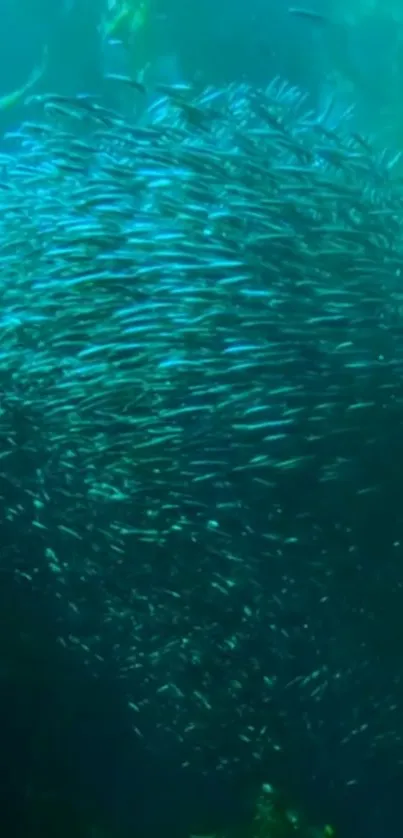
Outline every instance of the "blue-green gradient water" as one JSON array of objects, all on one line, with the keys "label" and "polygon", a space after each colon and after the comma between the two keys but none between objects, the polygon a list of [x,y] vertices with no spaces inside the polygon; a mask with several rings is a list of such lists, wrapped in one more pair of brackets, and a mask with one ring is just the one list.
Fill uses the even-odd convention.
[{"label": "blue-green gradient water", "polygon": [[[3,736],[0,752],[1,828],[5,835],[151,838],[201,836],[379,838],[403,833],[400,796],[403,778],[402,573],[403,519],[401,505],[403,446],[402,148],[403,14],[397,2],[316,0],[303,8],[275,0],[219,1],[3,0],[0,6],[0,703]],[[284,803],[277,828],[252,821],[261,784],[278,789]]]}]

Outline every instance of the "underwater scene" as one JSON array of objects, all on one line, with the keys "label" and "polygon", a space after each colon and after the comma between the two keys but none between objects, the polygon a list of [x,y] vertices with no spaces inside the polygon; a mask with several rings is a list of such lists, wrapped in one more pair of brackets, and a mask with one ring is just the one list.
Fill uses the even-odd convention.
[{"label": "underwater scene", "polygon": [[0,751],[1,835],[7,838],[388,838],[403,836],[403,127],[403,3],[398,0],[310,0],[306,6],[270,0],[2,0],[0,83],[0,697],[2,739]]}]

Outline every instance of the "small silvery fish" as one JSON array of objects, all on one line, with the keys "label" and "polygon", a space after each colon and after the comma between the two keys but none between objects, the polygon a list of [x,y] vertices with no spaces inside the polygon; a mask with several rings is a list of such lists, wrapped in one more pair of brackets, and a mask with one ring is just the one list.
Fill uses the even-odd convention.
[{"label": "small silvery fish", "polygon": [[[59,642],[80,657],[91,674],[114,676],[143,747],[157,753],[168,744],[194,772],[256,776],[265,762],[284,775],[284,760],[308,753],[306,774],[313,783],[336,774],[342,797],[362,767],[393,753],[393,765],[403,759],[400,714],[400,661],[389,645],[401,617],[399,556],[403,537],[400,492],[403,392],[402,262],[403,248],[402,182],[396,175],[397,157],[352,131],[344,114],[328,123],[329,109],[308,113],[306,95],[277,78],[263,91],[243,84],[199,91],[183,85],[163,85],[139,124],[92,95],[35,94],[36,114],[9,136],[14,152],[1,154],[0,487],[6,569],[53,605]],[[131,80],[114,76],[110,82],[131,86]]]}]

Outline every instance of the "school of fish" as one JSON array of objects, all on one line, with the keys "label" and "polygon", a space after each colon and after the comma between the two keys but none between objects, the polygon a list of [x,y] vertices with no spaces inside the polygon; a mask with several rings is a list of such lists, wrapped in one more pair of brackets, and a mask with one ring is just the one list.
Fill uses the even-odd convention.
[{"label": "school of fish", "polygon": [[[355,128],[350,112],[334,127],[330,104],[325,113],[310,113],[304,95],[276,78],[265,91],[242,85],[196,92],[184,85],[160,87],[141,120],[112,110],[93,96],[32,95],[26,122],[8,136],[0,157],[1,428],[0,489],[4,532],[10,534],[2,549],[2,565],[12,566],[19,583],[46,593],[58,609],[58,643],[76,650],[93,673],[114,672],[133,718],[133,732],[151,748],[176,747],[183,764],[226,770],[296,753],[303,747],[307,774],[326,773],[327,760],[339,766],[334,783],[357,785],[363,759],[377,759],[387,742],[399,743],[394,712],[402,697],[401,678],[378,627],[393,622],[396,563],[403,523],[396,492],[403,398],[402,185],[398,156],[377,150]],[[105,83],[144,98],[142,83],[111,75]]]}]

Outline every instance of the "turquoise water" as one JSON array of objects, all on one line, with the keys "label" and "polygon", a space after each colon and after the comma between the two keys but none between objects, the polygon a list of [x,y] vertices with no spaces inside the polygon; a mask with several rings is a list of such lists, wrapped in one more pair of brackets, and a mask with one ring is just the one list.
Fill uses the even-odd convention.
[{"label": "turquoise water", "polygon": [[400,166],[402,56],[400,18],[392,4],[373,9],[319,3],[291,11],[283,2],[153,0],[130,9],[139,22],[104,35],[121,9],[96,0],[4,0],[1,6],[0,97],[15,93],[41,65],[40,78],[28,92],[0,102],[1,158],[0,275],[0,612],[1,616],[0,705],[3,730],[0,765],[4,835],[144,836],[207,834],[256,836],[250,825],[260,784],[271,783],[317,832],[292,828],[282,837],[324,835],[322,824],[335,825],[335,837],[374,838],[403,831],[400,798],[403,758],[401,635],[402,630],[401,505],[403,335],[401,322],[402,196]]}]

